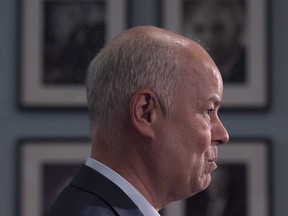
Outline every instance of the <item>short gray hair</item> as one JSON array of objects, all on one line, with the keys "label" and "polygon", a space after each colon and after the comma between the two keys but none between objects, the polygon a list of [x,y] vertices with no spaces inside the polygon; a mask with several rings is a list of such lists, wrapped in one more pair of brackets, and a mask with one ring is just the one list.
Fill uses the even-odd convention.
[{"label": "short gray hair", "polygon": [[175,43],[166,41],[159,38],[154,38],[146,34],[130,37],[122,37],[114,39],[107,44],[91,62],[88,69],[86,85],[87,87],[87,97],[90,116],[90,122],[93,129],[107,141],[112,142],[119,138],[123,129],[123,124],[129,115],[129,104],[131,97],[135,91],[144,88],[148,88],[155,93],[163,110],[164,114],[168,117],[172,115],[173,109],[172,99],[176,96],[176,89],[179,83],[180,78],[177,72],[179,69],[179,47]]}]

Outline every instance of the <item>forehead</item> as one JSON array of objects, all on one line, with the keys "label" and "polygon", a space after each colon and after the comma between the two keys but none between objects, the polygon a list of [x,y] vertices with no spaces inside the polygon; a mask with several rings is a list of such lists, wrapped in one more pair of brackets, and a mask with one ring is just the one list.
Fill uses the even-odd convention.
[{"label": "forehead", "polygon": [[204,49],[202,51],[194,52],[188,50],[185,56],[181,65],[181,73],[182,85],[183,91],[190,92],[189,94],[194,94],[194,98],[200,97],[205,100],[209,100],[211,98],[218,99],[220,103],[222,97],[223,91],[223,84],[221,75],[217,67],[214,62]]}]

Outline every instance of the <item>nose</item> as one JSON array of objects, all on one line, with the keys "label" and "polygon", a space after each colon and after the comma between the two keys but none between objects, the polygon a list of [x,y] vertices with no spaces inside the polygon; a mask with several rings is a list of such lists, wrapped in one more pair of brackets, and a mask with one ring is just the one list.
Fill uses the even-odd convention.
[{"label": "nose", "polygon": [[211,128],[212,142],[213,143],[217,145],[219,145],[227,143],[229,140],[229,135],[226,129],[219,118],[217,118],[217,121],[213,127]]}]

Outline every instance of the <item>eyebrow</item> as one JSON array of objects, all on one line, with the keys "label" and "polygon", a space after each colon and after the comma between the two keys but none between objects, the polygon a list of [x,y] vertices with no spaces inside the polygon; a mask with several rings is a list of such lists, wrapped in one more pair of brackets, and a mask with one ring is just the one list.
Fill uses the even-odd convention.
[{"label": "eyebrow", "polygon": [[207,102],[213,102],[216,106],[220,107],[221,106],[221,102],[217,96],[215,95],[214,95],[208,99]]}]

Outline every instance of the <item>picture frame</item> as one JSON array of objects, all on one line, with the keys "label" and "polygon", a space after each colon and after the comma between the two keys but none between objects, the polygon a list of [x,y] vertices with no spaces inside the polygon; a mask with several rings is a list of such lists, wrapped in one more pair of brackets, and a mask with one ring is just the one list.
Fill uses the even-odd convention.
[{"label": "picture frame", "polygon": [[[17,183],[18,191],[17,199],[18,207],[18,211],[17,215],[22,216],[34,216],[45,215],[49,208],[60,192],[69,182],[80,167],[90,155],[91,144],[88,139],[83,138],[67,139],[24,139],[19,141],[18,150],[18,185]],[[53,179],[48,177],[53,176]]]},{"label": "picture frame", "polygon": [[179,33],[194,40],[204,46],[218,67],[222,75],[224,82],[224,93],[222,103],[223,110],[267,110],[270,105],[270,92],[268,56],[268,11],[267,0],[163,0],[162,13],[162,25],[165,29]]},{"label": "picture frame", "polygon": [[[219,157],[217,162],[218,168],[212,174],[212,180],[207,189],[185,200],[173,202],[163,209],[163,216],[189,216],[193,214],[195,216],[217,215],[222,216],[230,215],[239,216],[271,216],[272,212],[271,176],[271,150],[270,141],[267,139],[254,138],[252,139],[231,139],[228,144],[219,147]],[[210,214],[212,210],[215,214]]]},{"label": "picture frame", "polygon": [[127,24],[126,17],[126,0],[78,0],[74,1],[54,0],[23,0],[20,4],[20,45],[19,88],[19,104],[22,109],[47,109],[87,108],[86,96],[84,83],[86,71],[91,60],[95,56],[108,40],[125,29]]},{"label": "picture frame", "polygon": [[[216,185],[219,190],[226,191],[225,197],[229,193],[229,207],[231,207],[226,214],[218,214],[222,216],[231,215],[237,216],[236,212],[242,216],[271,216],[272,195],[271,192],[271,149],[270,140],[265,138],[252,138],[246,139],[232,138],[228,145],[219,146],[219,157],[217,163],[218,167],[212,176],[212,181],[210,185],[206,190],[183,201],[173,202],[160,211],[162,216],[185,216],[191,215],[191,211],[196,216],[205,216],[206,206],[202,203],[206,203],[209,190]],[[84,138],[66,139],[50,139],[24,139],[19,141],[18,150],[18,208],[18,216],[34,216],[43,215],[47,210],[60,192],[69,181],[90,154],[90,144],[89,140]],[[55,178],[47,178],[50,176],[58,176]],[[221,200],[218,193],[217,200]],[[203,206],[195,209],[195,206]]]}]

